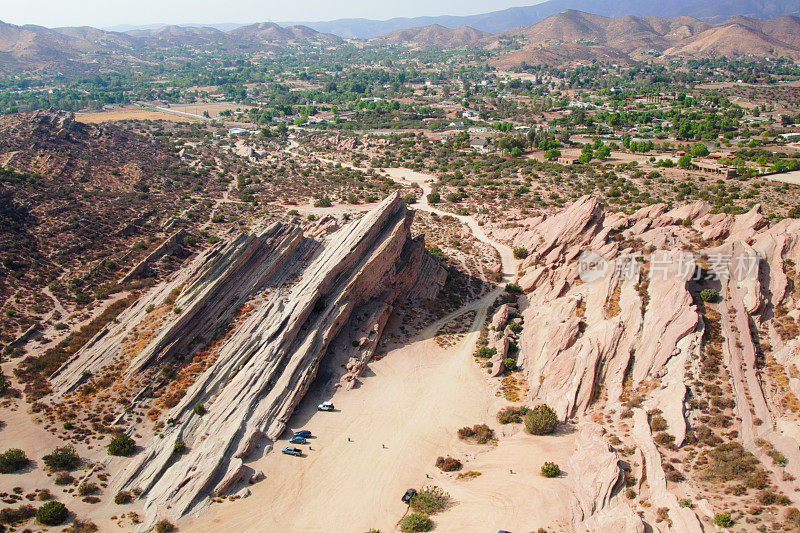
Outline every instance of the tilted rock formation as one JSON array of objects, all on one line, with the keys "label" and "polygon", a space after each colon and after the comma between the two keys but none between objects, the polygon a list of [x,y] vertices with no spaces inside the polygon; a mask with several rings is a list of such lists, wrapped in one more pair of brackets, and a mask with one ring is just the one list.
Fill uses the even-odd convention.
[{"label": "tilted rock formation", "polygon": [[623,477],[618,458],[605,441],[603,428],[593,423],[588,423],[581,428],[576,442],[575,451],[567,464],[568,482],[572,497],[569,503],[573,529],[578,532],[615,531],[622,533],[642,533],[646,530],[641,519],[618,494],[623,483]]},{"label": "tilted rock formation", "polygon": [[[646,510],[644,520],[655,530],[700,531],[699,512],[713,520],[713,513],[679,506],[670,484],[683,480],[672,463],[663,465],[660,449],[677,450],[690,438],[697,444],[697,429],[708,432],[709,414],[717,416],[717,432],[739,443],[772,473],[772,483],[796,505],[799,501],[796,479],[800,473],[800,342],[797,333],[800,320],[800,275],[800,220],[784,220],[770,226],[757,205],[742,215],[714,213],[708,204],[697,202],[671,209],[657,203],[629,215],[622,213],[607,214],[598,200],[584,196],[554,216],[539,216],[491,230],[492,235],[515,247],[526,247],[530,253],[521,265],[519,284],[525,293],[519,301],[525,327],[520,335],[518,364],[527,381],[529,402],[549,404],[563,421],[620,417],[620,432],[630,431],[627,420],[633,417],[633,435],[650,501],[671,519],[668,523]],[[713,350],[724,369],[720,400],[714,404],[698,395],[709,393],[706,344],[708,335],[713,335]],[[702,288],[719,290],[718,301],[703,302],[700,293]],[[581,526],[576,522],[574,528],[607,529],[609,523],[599,522]],[[651,419],[658,416],[658,426],[650,430]],[[731,407],[724,417],[718,405]]]},{"label": "tilted rock formation", "polygon": [[[253,476],[243,462],[260,446],[268,447],[283,431],[292,412],[314,380],[320,362],[341,332],[368,331],[347,371],[355,376],[369,359],[393,306],[399,301],[436,295],[447,274],[425,251],[423,241],[409,236],[413,215],[395,193],[358,221],[351,222],[322,242],[303,237],[300,228],[279,222],[250,234],[242,234],[205,252],[178,276],[153,289],[119,318],[119,323],[101,332],[52,378],[57,395],[67,394],[85,379],[87,368],[94,374],[125,354],[126,336],[161,307],[172,292],[174,312],[163,318],[151,340],[125,364],[124,378],[133,379],[175,361],[196,346],[205,346],[225,326],[231,328],[215,348],[213,363],[197,377],[178,404],[166,414],[172,422],[143,452],[134,457],[115,485],[125,490],[140,489],[145,499],[149,525],[156,516],[178,518],[212,495],[226,493]],[[188,451],[177,459],[172,448],[177,440],[187,443]],[[193,408],[201,402],[207,412],[201,415]]]}]

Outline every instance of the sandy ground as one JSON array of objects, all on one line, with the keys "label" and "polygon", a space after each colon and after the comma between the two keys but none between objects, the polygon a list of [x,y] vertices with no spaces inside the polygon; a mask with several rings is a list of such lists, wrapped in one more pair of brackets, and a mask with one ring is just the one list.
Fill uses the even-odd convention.
[{"label": "sandy ground", "polygon": [[[431,337],[440,324],[434,324],[415,341],[389,352],[385,358],[371,363],[360,388],[335,393],[332,398],[339,412],[318,413],[314,406],[326,397],[322,386],[311,391],[289,423],[291,430],[310,429],[316,437],[304,448],[305,457],[297,458],[275,452],[289,442],[282,440],[275,444],[276,450],[250,465],[266,473],[266,480],[251,487],[252,495],[244,500],[215,504],[197,520],[188,519],[179,524],[181,531],[211,531],[225,527],[238,531],[363,532],[372,527],[391,532],[407,508],[399,499],[407,488],[435,484],[449,492],[456,502],[451,509],[435,518],[439,531],[490,531],[504,528],[513,531],[528,531],[558,521],[565,506],[555,504],[568,498],[564,480],[547,480],[537,473],[545,459],[565,463],[573,448],[572,435],[538,438],[522,433],[519,426],[499,426],[494,420],[495,412],[505,403],[493,396],[486,376],[472,359],[477,328],[451,349],[442,350]],[[456,428],[486,421],[500,433],[499,445],[473,445],[457,440]],[[481,476],[471,480],[457,480],[454,474],[441,473],[433,465],[438,455],[451,455],[465,462],[464,470],[481,471]],[[484,309],[489,296],[471,306]],[[474,329],[486,315],[479,312]]]}]

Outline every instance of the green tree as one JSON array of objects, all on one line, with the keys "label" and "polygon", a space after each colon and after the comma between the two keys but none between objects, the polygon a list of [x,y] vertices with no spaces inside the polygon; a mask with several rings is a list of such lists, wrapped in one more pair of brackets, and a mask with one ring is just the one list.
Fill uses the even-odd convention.
[{"label": "green tree", "polygon": [[561,151],[556,148],[551,148],[546,151],[544,155],[547,160],[555,160],[561,157]]},{"label": "green tree", "polygon": [[36,517],[37,521],[44,525],[51,526],[59,525],[67,519],[69,512],[65,505],[63,503],[56,501],[51,501],[46,503],[36,511]]},{"label": "green tree", "polygon": [[80,459],[74,447],[68,445],[56,448],[50,454],[43,457],[44,464],[53,470],[71,470],[77,467],[80,463]]},{"label": "green tree", "polygon": [[118,456],[131,456],[135,450],[136,446],[134,439],[123,433],[119,433],[112,438],[107,448],[109,455]]},{"label": "green tree", "polygon": [[599,159],[604,160],[609,158],[611,154],[611,151],[609,147],[604,145],[596,149],[594,153],[594,156]]},{"label": "green tree", "polygon": [[709,151],[705,144],[701,143],[694,143],[691,148],[691,155],[694,157],[704,157],[709,155]]},{"label": "green tree", "polygon": [[20,449],[12,448],[0,454],[0,473],[6,474],[15,472],[27,466],[30,462],[24,451]]}]

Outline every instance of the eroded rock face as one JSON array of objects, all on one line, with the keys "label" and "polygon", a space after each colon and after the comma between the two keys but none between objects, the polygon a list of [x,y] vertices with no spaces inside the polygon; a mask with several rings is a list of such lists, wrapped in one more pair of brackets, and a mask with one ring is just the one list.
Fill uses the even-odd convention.
[{"label": "eroded rock face", "polygon": [[[371,356],[393,306],[400,300],[435,296],[447,275],[435,260],[427,256],[422,239],[411,239],[410,228],[413,216],[396,194],[391,196],[372,211],[320,242],[304,237],[298,227],[277,223],[250,234],[240,235],[205,252],[175,278],[153,289],[119,318],[119,323],[101,332],[52,378],[57,395],[69,394],[85,377],[84,368],[97,373],[125,353],[126,337],[170,298],[174,310],[158,323],[150,341],[127,361],[123,377],[131,380],[169,364],[196,346],[206,345],[220,328],[230,329],[214,350],[213,361],[165,416],[173,421],[143,452],[134,457],[114,485],[126,490],[140,489],[146,501],[147,525],[157,516],[178,518],[212,495],[226,493],[255,476],[242,462],[254,450],[267,446],[283,432],[286,422],[314,379],[320,362],[335,338],[344,330],[364,331],[365,339],[347,372],[354,379]],[[185,442],[189,451],[176,459],[172,446],[179,440]],[[194,407],[202,403],[206,412],[200,415]]]},{"label": "eroded rock face", "polygon": [[[761,461],[776,486],[794,502],[797,498],[795,479],[800,472],[800,424],[796,399],[800,391],[800,339],[796,336],[800,314],[800,276],[800,220],[784,220],[770,226],[757,205],[742,215],[715,213],[700,201],[670,210],[658,203],[631,214],[604,214],[602,206],[585,196],[555,216],[541,216],[521,221],[518,226],[497,228],[490,232],[511,246],[529,248],[529,257],[522,262],[519,283],[525,293],[519,302],[525,325],[520,337],[519,365],[527,381],[529,403],[548,403],[562,420],[573,419],[585,429],[586,418],[616,420],[618,432],[632,434],[639,458],[640,476],[646,476],[646,490],[653,505],[669,515],[673,531],[702,531],[698,513],[714,518],[712,512],[681,507],[671,485],[696,472],[677,473],[674,464],[662,464],[661,448],[676,449],[698,434],[689,432],[704,423],[703,384],[708,370],[701,364],[711,353],[718,355],[729,391],[720,392],[731,411],[724,417],[728,439],[735,440]],[[578,530],[638,529],[642,524],[619,517],[605,521],[605,510],[613,508],[602,491],[587,493],[582,485],[574,488],[578,496],[573,526]],[[669,529],[652,511],[642,511],[646,523],[657,530]],[[786,458],[785,472],[776,469],[765,450],[773,449]],[[703,303],[701,289],[716,289],[720,297]],[[592,446],[582,434],[575,461]],[[607,489],[615,470],[609,466],[607,483],[590,483]],[[582,259],[587,251],[595,261],[589,269]],[[605,464],[599,460],[596,475],[600,476]],[[657,416],[658,422],[651,431],[650,422]],[[598,446],[596,457],[604,457]]]},{"label": "eroded rock face", "polygon": [[575,450],[567,466],[568,482],[572,497],[569,504],[573,530],[581,532],[614,531],[625,533],[643,533],[645,529],[644,523],[619,494],[623,481],[623,475],[617,455],[605,442],[604,431],[598,424],[588,423],[583,425],[576,440]]}]

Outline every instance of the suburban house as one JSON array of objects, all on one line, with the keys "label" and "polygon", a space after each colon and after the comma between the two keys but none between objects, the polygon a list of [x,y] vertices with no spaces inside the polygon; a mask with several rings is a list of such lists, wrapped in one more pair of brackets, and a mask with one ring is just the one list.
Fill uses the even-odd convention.
[{"label": "suburban house", "polygon": [[488,140],[484,138],[475,138],[470,141],[470,147],[472,150],[484,153],[488,152],[490,144]]}]

